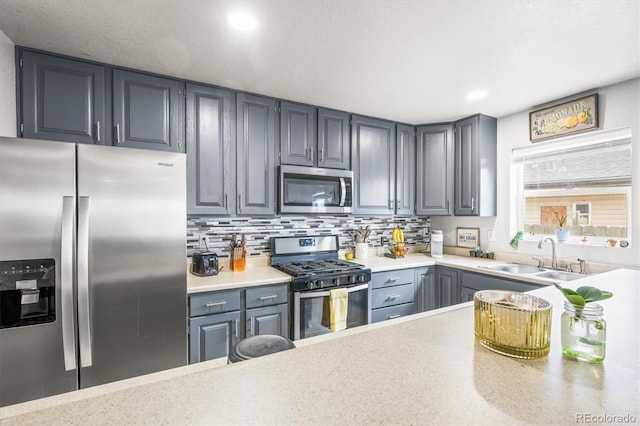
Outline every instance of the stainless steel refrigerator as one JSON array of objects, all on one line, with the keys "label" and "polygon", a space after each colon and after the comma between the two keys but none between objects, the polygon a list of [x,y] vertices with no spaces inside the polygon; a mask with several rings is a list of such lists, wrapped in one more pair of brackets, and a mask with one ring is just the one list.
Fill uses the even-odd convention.
[{"label": "stainless steel refrigerator", "polygon": [[187,361],[186,262],[186,207],[185,154],[14,138],[0,138],[0,407],[11,404],[184,365]]}]

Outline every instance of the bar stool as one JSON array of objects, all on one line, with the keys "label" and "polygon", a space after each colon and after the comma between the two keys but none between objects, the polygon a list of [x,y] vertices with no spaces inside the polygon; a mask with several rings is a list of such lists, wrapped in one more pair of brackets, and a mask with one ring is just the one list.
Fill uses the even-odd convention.
[{"label": "bar stool", "polygon": [[288,338],[278,335],[264,334],[266,335],[258,335],[247,338],[237,343],[230,352],[228,356],[228,363],[232,363],[246,360],[270,354],[295,348],[295,344]]}]

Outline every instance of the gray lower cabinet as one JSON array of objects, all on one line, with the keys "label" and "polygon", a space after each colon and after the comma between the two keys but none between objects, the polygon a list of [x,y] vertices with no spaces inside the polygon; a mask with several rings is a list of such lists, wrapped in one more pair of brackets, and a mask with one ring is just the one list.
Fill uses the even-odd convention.
[{"label": "gray lower cabinet", "polygon": [[351,158],[354,175],[354,214],[368,214],[391,215],[395,213],[395,168],[396,138],[395,123],[353,115],[351,128],[352,132],[351,144],[352,154]]},{"label": "gray lower cabinet", "polygon": [[438,124],[434,125],[422,126],[417,128],[416,205],[416,215],[453,215],[454,183],[454,164],[453,151],[454,131],[453,124]]},{"label": "gray lower cabinet", "polygon": [[410,215],[414,214],[415,200],[416,176],[416,148],[415,131],[413,126],[398,124],[396,126],[396,152],[395,203],[395,214],[400,215]]},{"label": "gray lower cabinet", "polygon": [[289,338],[289,306],[288,302],[289,286],[286,282],[281,284],[258,286],[241,289],[225,290],[193,294],[189,295],[189,312],[190,316],[189,339],[189,354],[190,364],[220,357],[227,357],[234,345],[244,338],[264,334],[276,334]]},{"label": "gray lower cabinet", "polygon": [[184,98],[185,82],[168,78],[159,77],[136,72],[113,69],[113,119],[114,145],[126,147],[178,152],[185,152],[184,133],[185,129],[184,114]]},{"label": "gray lower cabinet", "polygon": [[492,216],[497,215],[497,202],[496,198],[497,186],[497,119],[479,114],[456,122],[455,127],[455,145],[454,149],[455,165],[455,193],[454,211],[455,215]]},{"label": "gray lower cabinet", "polygon": [[226,215],[235,213],[236,171],[233,165],[235,161],[235,93],[229,90],[194,84],[187,84],[186,115],[187,171],[187,214],[199,214]]},{"label": "gray lower cabinet", "polygon": [[111,145],[111,131],[110,106],[111,92],[108,75],[108,69],[103,66],[24,50],[19,51],[20,60],[21,104],[20,108],[22,131],[17,133],[26,138],[43,139],[93,144],[104,144]]},{"label": "gray lower cabinet", "polygon": [[435,299],[434,290],[435,288],[433,284],[435,277],[434,278],[435,266],[431,266],[427,267],[415,268],[415,282],[417,287],[417,291],[419,304],[417,307],[417,312],[422,312],[427,310],[434,309],[433,304]]},{"label": "gray lower cabinet", "polygon": [[273,99],[246,94],[238,92],[236,101],[237,169],[237,193],[236,198],[237,214],[244,215],[276,215],[276,180],[275,176],[276,158],[276,115],[277,101]]},{"label": "gray lower cabinet", "polygon": [[485,290],[504,290],[520,292],[525,292],[537,289],[543,286],[531,283],[505,278],[465,271],[459,271],[462,275],[462,301],[469,301],[473,300],[473,296],[476,291]]},{"label": "gray lower cabinet", "polygon": [[428,282],[429,287],[423,289],[424,296],[425,310],[436,309],[460,303],[461,301],[461,284],[459,271],[454,269],[437,266],[435,272],[433,279]]},{"label": "gray lower cabinet", "polygon": [[407,315],[413,314],[419,311],[417,308],[419,304],[418,300],[417,287],[415,283],[415,273],[414,269],[404,269],[384,272],[373,273],[371,279],[371,321],[374,323]]}]

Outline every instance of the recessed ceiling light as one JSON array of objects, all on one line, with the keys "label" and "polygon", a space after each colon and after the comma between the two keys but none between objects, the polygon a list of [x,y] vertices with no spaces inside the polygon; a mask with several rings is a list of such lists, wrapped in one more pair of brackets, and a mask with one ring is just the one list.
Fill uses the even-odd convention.
[{"label": "recessed ceiling light", "polygon": [[252,16],[248,14],[244,13],[236,13],[229,15],[228,20],[229,24],[234,28],[238,30],[245,31],[252,31],[256,29],[257,25],[257,20]]},{"label": "recessed ceiling light", "polygon": [[471,92],[467,95],[467,99],[470,100],[478,100],[487,96],[488,95],[488,91],[484,90],[477,90]]}]

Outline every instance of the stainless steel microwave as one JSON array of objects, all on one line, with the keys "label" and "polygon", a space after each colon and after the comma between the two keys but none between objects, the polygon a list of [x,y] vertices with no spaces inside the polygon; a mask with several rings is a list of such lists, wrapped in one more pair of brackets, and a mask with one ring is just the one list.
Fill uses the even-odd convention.
[{"label": "stainless steel microwave", "polygon": [[352,213],[353,207],[353,171],[285,165],[281,165],[279,169],[279,213],[314,213],[318,214],[327,213]]}]

